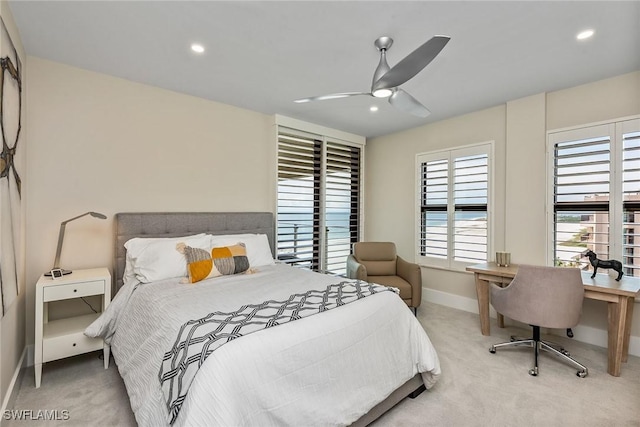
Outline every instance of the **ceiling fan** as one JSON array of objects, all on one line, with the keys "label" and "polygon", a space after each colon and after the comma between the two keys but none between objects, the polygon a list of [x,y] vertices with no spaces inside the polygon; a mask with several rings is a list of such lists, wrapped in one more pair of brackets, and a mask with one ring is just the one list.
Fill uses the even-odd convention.
[{"label": "ceiling fan", "polygon": [[345,92],[311,97],[295,100],[296,103],[302,103],[365,95],[381,98],[388,98],[388,102],[393,106],[411,114],[421,117],[426,117],[431,113],[428,109],[408,93],[399,87],[412,78],[428,65],[440,52],[451,39],[446,36],[434,36],[403,59],[392,68],[387,64],[386,53],[393,43],[393,38],[384,36],[377,39],[374,44],[380,52],[380,61],[374,73],[370,92]]}]

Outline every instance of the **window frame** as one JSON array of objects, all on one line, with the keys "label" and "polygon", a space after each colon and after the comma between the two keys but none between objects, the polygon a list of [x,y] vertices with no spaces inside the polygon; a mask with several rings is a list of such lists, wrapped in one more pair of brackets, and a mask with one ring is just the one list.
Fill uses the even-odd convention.
[{"label": "window frame", "polygon": [[[555,265],[555,197],[555,148],[558,143],[596,138],[605,136],[609,138],[609,176],[610,182],[608,208],[609,223],[608,240],[609,252],[607,256],[599,254],[600,259],[608,258],[622,261],[625,256],[623,236],[624,220],[623,167],[623,135],[640,131],[640,116],[630,116],[606,121],[547,131],[546,153],[547,157],[546,166],[547,186],[546,237],[546,261],[549,266]],[[580,260],[583,266],[588,266],[588,260],[584,258]],[[598,272],[606,274],[607,270],[603,270]]]},{"label": "window frame", "polygon": [[[495,158],[495,141],[486,141],[484,142],[426,152],[417,153],[415,157],[415,228],[414,232],[415,240],[414,245],[416,262],[422,266],[455,271],[465,271],[466,267],[478,263],[479,261],[468,262],[455,260],[454,229],[455,223],[454,178],[453,174],[455,170],[452,165],[456,158],[487,154],[487,237],[486,262],[490,259],[493,252],[494,242],[494,200],[495,170],[494,166]],[[421,255],[422,211],[422,182],[421,178],[422,172],[422,164],[427,161],[448,160],[449,169],[448,173],[447,206],[447,258],[442,258]]]}]

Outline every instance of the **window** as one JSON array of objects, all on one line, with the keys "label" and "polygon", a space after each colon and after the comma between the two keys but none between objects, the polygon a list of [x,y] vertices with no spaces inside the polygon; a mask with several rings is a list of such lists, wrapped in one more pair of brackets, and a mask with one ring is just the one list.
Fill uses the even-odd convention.
[{"label": "window", "polygon": [[277,246],[278,258],[287,263],[320,272],[342,275],[346,274],[346,260],[353,242],[358,242],[359,233],[361,145],[355,144],[280,126],[278,130]]},{"label": "window", "polygon": [[637,239],[640,222],[640,120],[636,119],[583,128],[549,133],[549,151],[551,167],[550,188],[553,210],[550,214],[551,256],[554,265],[592,268],[582,254],[589,249],[596,253],[599,259],[616,259],[622,261],[625,274],[640,277],[640,246]]},{"label": "window", "polygon": [[417,157],[419,199],[418,248],[418,259],[422,264],[458,269],[463,269],[466,265],[486,261],[490,248],[489,227],[491,164],[492,142],[451,150],[420,154]]}]

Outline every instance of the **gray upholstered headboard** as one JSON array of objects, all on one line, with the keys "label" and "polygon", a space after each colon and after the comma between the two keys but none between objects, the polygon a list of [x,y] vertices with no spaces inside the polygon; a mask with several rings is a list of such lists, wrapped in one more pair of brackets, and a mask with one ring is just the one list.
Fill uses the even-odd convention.
[{"label": "gray upholstered headboard", "polygon": [[170,237],[183,236],[205,232],[214,235],[227,234],[254,233],[267,234],[272,253],[275,253],[275,226],[273,213],[269,212],[200,212],[194,213],[172,212],[165,213],[157,212],[148,213],[116,213],[115,218],[115,245],[113,270],[114,274],[113,296],[123,284],[126,251],[123,245],[128,240],[135,237]]}]

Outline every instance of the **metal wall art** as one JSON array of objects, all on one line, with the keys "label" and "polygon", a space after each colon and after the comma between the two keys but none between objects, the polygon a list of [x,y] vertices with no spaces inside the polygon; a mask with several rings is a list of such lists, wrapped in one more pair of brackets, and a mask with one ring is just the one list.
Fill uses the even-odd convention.
[{"label": "metal wall art", "polygon": [[0,155],[0,275],[1,316],[5,314],[17,296],[19,291],[18,276],[18,265],[19,246],[22,242],[21,236],[21,192],[22,182],[16,166],[16,158],[23,155],[18,149],[21,132],[22,92],[22,69],[20,59],[3,21],[0,16],[1,31],[0,36],[0,63],[1,67],[0,84],[0,126],[2,141],[2,151]]}]

